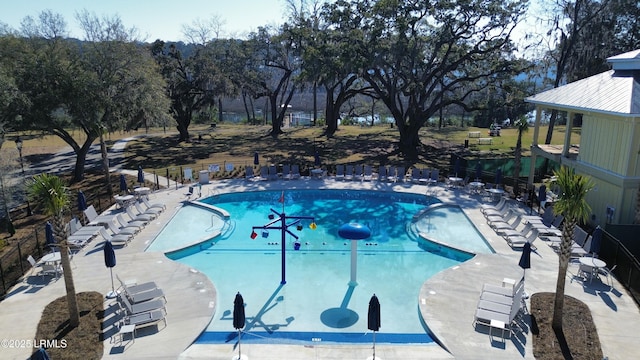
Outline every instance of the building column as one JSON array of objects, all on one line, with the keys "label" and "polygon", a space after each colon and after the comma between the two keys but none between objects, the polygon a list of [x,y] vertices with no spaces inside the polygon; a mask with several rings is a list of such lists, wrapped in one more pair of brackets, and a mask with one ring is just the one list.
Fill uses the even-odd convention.
[{"label": "building column", "polygon": [[527,184],[529,185],[533,185],[534,175],[535,170],[536,156],[533,148],[538,148],[538,140],[541,120],[542,108],[538,105],[536,105],[536,113],[535,118],[533,139],[531,147],[531,157],[529,174]]},{"label": "building column", "polygon": [[571,137],[573,125],[573,121],[574,113],[572,112],[568,112],[567,115],[567,120],[566,129],[563,148],[562,153],[562,157],[569,157],[571,144]]}]

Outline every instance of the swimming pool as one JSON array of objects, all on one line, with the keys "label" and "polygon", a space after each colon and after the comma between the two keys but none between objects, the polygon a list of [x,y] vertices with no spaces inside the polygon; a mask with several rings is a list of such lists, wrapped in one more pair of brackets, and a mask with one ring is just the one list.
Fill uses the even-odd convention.
[{"label": "swimming pool", "polygon": [[[289,229],[299,237],[300,250],[294,250],[295,239],[288,234],[285,239],[286,284],[281,284],[281,232],[256,230],[255,240],[251,236],[253,226],[262,226],[272,221],[267,215],[282,212],[281,191],[265,191],[217,195],[204,201],[229,212],[232,218],[227,223],[206,209],[187,205],[175,215],[148,250],[173,249],[177,242],[189,243],[200,238],[205,239],[207,232],[222,230],[222,235],[204,243],[212,246],[202,249],[170,252],[167,256],[207,274],[215,285],[218,293],[216,315],[196,343],[222,343],[234,340],[235,333],[232,324],[233,299],[237,291],[243,294],[246,306],[247,323],[242,342],[280,343],[313,342],[371,342],[371,334],[367,329],[367,312],[369,299],[375,293],[380,300],[382,325],[375,341],[391,343],[432,343],[418,312],[418,292],[425,280],[436,273],[470,258],[466,253],[453,251],[441,252],[426,251],[422,239],[414,236],[409,230],[413,216],[421,210],[440,201],[423,195],[373,191],[293,190],[284,192],[284,211],[287,216],[314,216],[317,230],[309,229],[310,220],[301,221],[302,231],[293,226]],[[358,243],[357,270],[357,284],[350,283],[350,243],[336,234],[340,226],[352,220],[371,227],[371,237]],[[430,224],[443,224],[448,222],[446,213],[429,218]],[[479,236],[467,218],[462,214],[469,227]],[[486,244],[480,235],[479,239],[468,241]],[[461,218],[456,216],[453,220],[459,227]],[[435,225],[426,230],[437,230]]]}]

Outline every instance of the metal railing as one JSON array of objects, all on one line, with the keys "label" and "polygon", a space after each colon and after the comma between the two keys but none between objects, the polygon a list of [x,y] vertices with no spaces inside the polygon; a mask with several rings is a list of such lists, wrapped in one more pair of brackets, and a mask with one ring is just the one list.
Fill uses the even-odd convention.
[{"label": "metal railing", "polygon": [[606,262],[609,268],[616,266],[613,272],[615,277],[629,292],[636,303],[640,306],[640,263],[636,257],[616,238],[606,231],[603,231],[602,243],[600,251],[598,254],[599,258]]}]

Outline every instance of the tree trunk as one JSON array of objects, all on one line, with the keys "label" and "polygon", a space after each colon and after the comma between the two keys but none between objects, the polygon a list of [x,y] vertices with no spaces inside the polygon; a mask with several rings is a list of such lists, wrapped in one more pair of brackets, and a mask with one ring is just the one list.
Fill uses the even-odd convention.
[{"label": "tree trunk", "polygon": [[514,160],[514,194],[516,197],[519,196],[519,182],[521,167],[522,140],[522,129],[519,128],[517,141],[515,149]]},{"label": "tree trunk", "polygon": [[420,128],[418,124],[414,122],[409,123],[409,125],[395,119],[395,122],[398,129],[400,135],[399,144],[399,148],[402,153],[409,159],[417,159],[418,154],[418,150],[421,145],[419,137],[419,130]]},{"label": "tree trunk", "polygon": [[179,132],[179,141],[189,141],[189,134],[187,126],[182,122],[178,122],[177,129]]},{"label": "tree trunk", "polygon": [[54,230],[59,241],[60,248],[61,262],[65,284],[67,305],[68,305],[69,317],[69,326],[71,329],[76,328],[79,324],[79,314],[75,288],[70,260],[69,250],[66,238],[66,231],[62,214],[54,215]]},{"label": "tree trunk", "polygon": [[328,89],[326,93],[325,114],[325,118],[327,128],[326,129],[325,134],[328,138],[333,136],[337,130],[338,127],[339,107],[336,111],[333,96],[333,92]]},{"label": "tree trunk", "polygon": [[102,133],[100,133],[100,145],[102,161],[102,166],[105,177],[105,189],[108,196],[110,199],[113,195],[113,190],[111,184],[108,154],[105,141],[104,142],[104,137]]},{"label": "tree trunk", "polygon": [[571,243],[573,236],[573,230],[577,222],[575,219],[565,219],[565,223],[562,232],[562,238],[559,255],[559,263],[558,274],[555,297],[553,318],[552,321],[552,328],[556,331],[561,333],[563,324],[562,324],[566,275],[570,257],[571,247]]},{"label": "tree trunk", "polygon": [[92,136],[87,138],[81,147],[76,149],[76,161],[74,169],[73,177],[73,181],[77,182],[81,181],[84,177],[84,172],[86,160],[86,157],[90,149],[92,142],[97,138]]}]

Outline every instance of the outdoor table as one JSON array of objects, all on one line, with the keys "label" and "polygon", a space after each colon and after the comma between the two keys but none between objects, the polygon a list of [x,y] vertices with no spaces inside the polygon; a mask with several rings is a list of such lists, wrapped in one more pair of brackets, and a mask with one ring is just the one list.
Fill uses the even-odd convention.
[{"label": "outdoor table", "polygon": [[142,196],[147,196],[150,192],[150,188],[148,187],[139,187],[134,189],[134,193],[135,193],[137,198],[139,198]]},{"label": "outdoor table", "polygon": [[60,252],[56,251],[57,252],[53,252],[46,255],[41,258],[41,262],[45,263],[49,263],[58,264],[61,260],[61,256]]},{"label": "outdoor table", "polygon": [[505,193],[503,189],[493,188],[487,190],[492,196],[492,200],[494,201]]},{"label": "outdoor table", "polygon": [[449,177],[448,179],[451,186],[455,187],[459,186],[463,179],[459,177]]},{"label": "outdoor table", "polygon": [[312,177],[317,178],[321,178],[323,174],[323,170],[321,169],[315,168],[317,169],[313,169],[310,171],[312,175]]},{"label": "outdoor table", "polygon": [[588,256],[584,256],[579,258],[579,262],[583,265],[588,267],[591,268],[591,275],[590,280],[592,280],[594,275],[598,273],[598,270],[606,267],[606,262],[600,259]]},{"label": "outdoor table", "polygon": [[485,185],[484,183],[478,181],[474,181],[469,183],[470,186],[474,192],[479,193],[481,192]]},{"label": "outdoor table", "polygon": [[59,275],[58,268],[59,267],[61,260],[61,252],[57,251],[48,254],[42,257],[40,261],[43,263],[49,264],[53,264],[55,267],[56,274],[56,278],[58,278],[60,274]]},{"label": "outdoor table", "polygon": [[132,195],[127,195],[121,196],[118,195],[114,196],[114,198],[115,200],[117,205],[122,208],[128,205],[128,203],[135,197]]}]

